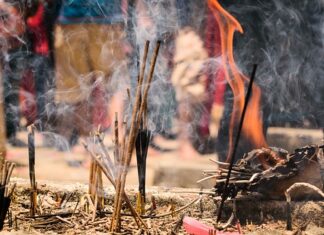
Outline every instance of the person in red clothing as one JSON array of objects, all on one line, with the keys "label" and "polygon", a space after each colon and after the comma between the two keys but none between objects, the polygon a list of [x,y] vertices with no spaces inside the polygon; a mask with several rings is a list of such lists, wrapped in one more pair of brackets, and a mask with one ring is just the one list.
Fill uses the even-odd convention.
[{"label": "person in red clothing", "polygon": [[209,66],[207,66],[207,74],[208,78],[206,82],[206,90],[208,94],[209,99],[205,103],[206,111],[203,115],[201,121],[201,126],[200,131],[201,135],[206,136],[210,135],[209,127],[212,109],[215,105],[219,106],[223,106],[224,95],[226,84],[225,75],[223,70],[220,66],[216,64],[215,60],[216,58],[221,56],[221,45],[220,32],[218,24],[213,14],[209,8],[207,8],[207,19],[205,33],[205,48],[207,49],[208,57],[214,59],[210,60]]},{"label": "person in red clothing", "polygon": [[58,11],[49,11],[53,9],[53,4],[59,5],[51,0],[46,1],[39,1],[36,8],[35,14],[27,18],[26,22],[29,42],[31,49],[29,73],[27,73],[25,85],[24,89],[27,94],[27,101],[32,97],[35,92],[36,104],[36,120],[33,120],[33,109],[29,106],[26,111],[27,116],[32,117],[28,120],[35,123],[40,131],[47,131],[52,130],[51,125],[49,122],[49,116],[54,113],[54,84],[54,63],[52,53],[51,35],[53,27]]}]

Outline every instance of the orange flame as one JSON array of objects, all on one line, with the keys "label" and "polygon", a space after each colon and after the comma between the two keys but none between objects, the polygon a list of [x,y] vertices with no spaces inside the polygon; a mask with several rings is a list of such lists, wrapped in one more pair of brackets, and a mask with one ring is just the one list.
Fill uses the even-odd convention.
[{"label": "orange flame", "polygon": [[[234,127],[242,113],[245,100],[245,89],[244,82],[250,80],[240,72],[236,65],[233,54],[233,41],[235,30],[243,34],[243,29],[239,22],[222,7],[217,0],[208,0],[208,4],[215,18],[219,25],[221,42],[221,47],[222,65],[224,69],[225,77],[231,88],[234,96],[233,105],[233,110],[230,121],[229,138],[229,149],[227,159],[229,163],[233,148],[233,133]],[[259,112],[260,108],[261,90],[255,83],[252,88],[252,95],[248,105],[242,131],[245,137],[253,143],[255,148],[266,147],[267,145],[263,132],[263,126],[262,119]]]}]

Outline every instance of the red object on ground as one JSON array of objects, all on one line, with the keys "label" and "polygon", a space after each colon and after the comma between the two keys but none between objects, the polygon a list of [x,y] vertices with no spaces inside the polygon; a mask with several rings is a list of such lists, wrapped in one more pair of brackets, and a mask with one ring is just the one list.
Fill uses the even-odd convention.
[{"label": "red object on ground", "polygon": [[208,226],[190,217],[185,217],[183,220],[183,225],[187,233],[191,235],[207,235],[214,234],[216,232],[216,235],[239,235],[243,233],[238,232],[229,232],[216,231],[215,229],[215,228]]}]

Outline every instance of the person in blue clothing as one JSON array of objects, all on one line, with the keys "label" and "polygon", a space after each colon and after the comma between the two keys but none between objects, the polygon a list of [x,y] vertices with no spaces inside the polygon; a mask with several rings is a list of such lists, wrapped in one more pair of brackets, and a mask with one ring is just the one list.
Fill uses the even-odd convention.
[{"label": "person in blue clothing", "polygon": [[58,110],[57,125],[59,134],[63,135],[72,145],[76,143],[76,136],[83,135],[88,135],[89,131],[93,129],[99,125],[104,128],[109,127],[109,121],[107,117],[108,105],[108,96],[112,92],[112,88],[108,84],[114,71],[120,67],[124,58],[122,46],[124,17],[121,8],[122,4],[120,0],[64,0],[62,6],[55,31],[55,50],[56,72],[56,94],[55,98],[58,105],[57,110]]}]

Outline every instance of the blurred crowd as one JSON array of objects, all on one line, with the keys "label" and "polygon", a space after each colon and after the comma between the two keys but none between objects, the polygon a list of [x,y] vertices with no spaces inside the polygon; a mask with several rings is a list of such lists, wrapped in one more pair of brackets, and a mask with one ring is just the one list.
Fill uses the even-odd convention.
[{"label": "blurred crowd", "polygon": [[[154,132],[152,147],[159,151],[164,151],[158,144],[160,138],[171,139],[178,138],[180,155],[184,157],[194,157],[200,154],[215,151],[215,139],[218,123],[223,112],[224,98],[231,96],[224,77],[224,72],[220,64],[221,44],[219,27],[206,1],[186,0],[140,0],[136,1],[118,0],[0,0],[0,56],[4,122],[0,124],[2,133],[6,134],[7,142],[13,146],[26,146],[17,136],[17,132],[23,127],[34,123],[37,129],[43,136],[45,146],[57,148],[62,151],[69,150],[78,143],[80,137],[88,136],[90,132],[100,126],[101,130],[109,132],[114,115],[117,111],[121,120],[129,114],[130,106],[126,91],[128,87],[133,91],[137,80],[137,75],[145,41],[150,39],[152,46],[156,40],[162,40],[162,44],[149,101],[149,127]],[[252,63],[262,62],[257,53],[252,54],[257,49],[261,54],[268,45],[260,45],[259,49],[255,43],[250,52],[254,60],[247,62],[245,50],[241,65],[250,70]],[[225,112],[222,122],[228,121],[231,108]],[[256,23],[249,31],[251,35],[260,28]],[[229,8],[237,3],[230,1],[226,3]],[[250,12],[240,10],[241,16]],[[269,68],[261,67],[261,73]],[[269,52],[263,59],[271,57]],[[214,125],[216,131],[209,128]],[[62,141],[68,144],[56,144]],[[239,8],[232,8],[234,13]]]},{"label": "blurred crowd", "polygon": [[[63,151],[68,150],[77,144],[80,137],[89,135],[90,131],[100,127],[102,131],[109,131],[113,114],[118,111],[120,120],[129,113],[129,107],[126,92],[127,86],[133,90],[136,83],[138,68],[144,42],[149,39],[152,45],[158,40],[162,40],[162,46],[149,100],[150,127],[157,136],[173,139],[177,137],[185,143],[181,146],[189,151],[187,155],[197,155],[193,140],[197,140],[199,122],[204,121],[203,135],[208,136],[208,119],[204,111],[210,112],[213,101],[221,103],[220,92],[216,98],[210,97],[208,101],[205,92],[212,79],[206,75],[205,64],[208,57],[220,53],[215,50],[209,52],[205,49],[203,36],[205,32],[202,26],[207,10],[205,5],[192,0],[190,4],[183,0],[171,1],[75,0],[0,0],[0,43],[1,79],[3,101],[4,121],[1,127],[9,144],[16,147],[27,146],[24,142],[17,137],[17,131],[33,123],[39,132],[43,134],[43,143],[48,147],[55,147]],[[152,140],[152,146],[158,150],[163,150]],[[219,90],[223,90],[224,83],[220,82]],[[67,145],[54,143],[64,141]]]}]

